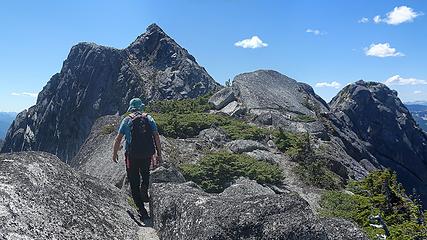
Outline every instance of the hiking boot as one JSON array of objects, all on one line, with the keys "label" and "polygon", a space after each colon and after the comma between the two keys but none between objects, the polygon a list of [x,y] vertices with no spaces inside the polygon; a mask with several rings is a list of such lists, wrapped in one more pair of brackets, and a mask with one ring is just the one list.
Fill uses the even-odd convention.
[{"label": "hiking boot", "polygon": [[148,193],[148,187],[143,185],[141,187],[141,198],[144,203],[148,203],[150,201]]},{"label": "hiking boot", "polygon": [[141,208],[138,212],[140,216],[141,219],[148,219],[150,218],[148,213],[145,208]]}]

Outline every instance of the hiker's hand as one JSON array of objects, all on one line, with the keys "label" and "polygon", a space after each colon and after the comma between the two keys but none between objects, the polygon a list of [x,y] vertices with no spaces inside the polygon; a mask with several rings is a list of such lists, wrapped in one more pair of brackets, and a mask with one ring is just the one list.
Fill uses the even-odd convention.
[{"label": "hiker's hand", "polygon": [[162,162],[162,156],[161,155],[157,155],[156,158],[156,163],[157,163],[155,167],[156,167],[156,168],[160,166]]},{"label": "hiker's hand", "polygon": [[113,153],[113,161],[116,163],[118,163],[118,154],[117,153]]},{"label": "hiker's hand", "polygon": [[152,157],[151,164],[151,170],[153,170],[160,166],[160,165],[162,158],[161,156],[155,155]]}]

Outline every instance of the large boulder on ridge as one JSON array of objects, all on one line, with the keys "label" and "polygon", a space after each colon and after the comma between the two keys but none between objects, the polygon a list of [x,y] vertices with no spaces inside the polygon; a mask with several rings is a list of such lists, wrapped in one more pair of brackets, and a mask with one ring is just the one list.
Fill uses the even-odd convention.
[{"label": "large boulder on ridge", "polygon": [[62,162],[56,156],[41,152],[22,152],[10,154],[0,154],[0,239],[106,239],[137,239],[137,226],[131,219],[126,212],[127,205],[126,196],[113,186],[87,176],[78,173]]},{"label": "large boulder on ridge", "polygon": [[[151,197],[152,211],[154,215],[154,226],[158,233],[160,239],[231,239],[335,239],[333,234],[326,229],[323,220],[319,220],[310,209],[308,203],[295,194],[275,194],[269,189],[263,187],[252,181],[246,180],[240,180],[236,183],[219,195],[205,193],[194,184],[184,183],[154,183],[151,190]],[[336,229],[346,239],[368,239],[361,230],[345,220],[332,220]],[[343,231],[350,226],[358,231]]]}]

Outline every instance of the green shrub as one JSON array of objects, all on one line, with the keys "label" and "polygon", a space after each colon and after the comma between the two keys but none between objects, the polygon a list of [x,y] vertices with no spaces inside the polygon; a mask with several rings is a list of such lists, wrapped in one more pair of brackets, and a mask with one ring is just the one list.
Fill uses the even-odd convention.
[{"label": "green shrub", "polygon": [[256,160],[246,155],[229,153],[227,152],[215,152],[207,155],[195,164],[184,164],[180,165],[180,169],[186,179],[193,181],[203,188],[207,192],[217,193],[222,192],[225,188],[229,186],[232,181],[242,176],[255,180],[259,183],[269,183],[274,184],[278,183],[282,180],[283,175],[279,167],[276,165]]},{"label": "green shrub", "polygon": [[102,127],[101,132],[104,135],[108,135],[114,132],[115,130],[115,126],[113,125],[106,125]]},{"label": "green shrub", "polygon": [[208,101],[211,95],[209,94],[193,99],[171,100],[166,100],[150,102],[146,108],[146,112],[153,112],[167,114],[178,114],[201,113],[206,112],[209,110],[213,109],[213,107]]},{"label": "green shrub", "polygon": [[295,159],[296,160],[300,160],[295,158],[301,158],[302,156],[305,152],[310,151],[310,143],[309,134],[307,133],[297,133],[287,132],[280,128],[279,130],[274,133],[274,139],[275,143],[279,150],[283,152],[288,154],[290,157]]},{"label": "green shrub", "polygon": [[307,123],[316,121],[316,118],[310,115],[300,114],[297,115],[293,117],[292,118],[293,121],[301,122],[305,122]]},{"label": "green shrub", "polygon": [[228,121],[221,125],[220,126],[232,140],[242,139],[247,140],[255,140],[257,141],[265,139],[269,132],[268,130],[252,125],[251,125],[247,123],[242,120],[235,119],[228,117]]},{"label": "green shrub", "polygon": [[222,128],[231,140],[241,139],[260,140],[265,139],[268,133],[267,131],[256,126],[251,125],[241,120],[235,119],[231,117],[222,115],[195,112],[195,113],[178,114],[172,113],[154,113],[150,114],[154,117],[159,129],[159,133],[167,137],[180,138],[196,137],[202,130],[215,126]]},{"label": "green shrub", "polygon": [[327,168],[325,160],[321,159],[313,159],[310,161],[303,161],[298,164],[293,170],[305,184],[306,184],[320,188],[330,190],[334,190],[341,189],[343,186],[342,179],[336,174]]},{"label": "green shrub", "polygon": [[224,117],[223,116],[205,113],[196,113],[180,114],[156,113],[152,114],[158,126],[159,133],[167,137],[180,138],[185,138],[197,136],[201,130],[209,128],[212,126],[218,126],[226,124],[229,120]]},{"label": "green shrub", "polygon": [[159,128],[160,135],[161,134],[168,137],[179,138],[185,138],[194,137],[198,135],[200,131],[214,126],[221,127],[232,140],[240,139],[261,140],[265,138],[268,133],[267,131],[258,127],[249,124],[242,120],[223,115],[210,114],[206,112],[214,107],[208,102],[210,95],[206,95],[194,99],[172,100],[165,100],[153,102],[148,105],[146,109],[154,118]]},{"label": "green shrub", "polygon": [[339,217],[353,221],[365,230],[372,239],[375,239],[377,234],[384,234],[383,229],[376,229],[370,226],[369,216],[380,214],[390,230],[391,239],[424,239],[427,235],[427,226],[418,223],[424,214],[421,210],[421,205],[406,196],[403,189],[396,179],[396,174],[388,170],[384,171],[378,171],[370,173],[364,180],[351,182],[347,185],[347,189],[354,193],[353,195],[348,193],[335,191],[329,191],[322,195],[320,206],[322,207],[321,214],[325,216],[334,217]]}]

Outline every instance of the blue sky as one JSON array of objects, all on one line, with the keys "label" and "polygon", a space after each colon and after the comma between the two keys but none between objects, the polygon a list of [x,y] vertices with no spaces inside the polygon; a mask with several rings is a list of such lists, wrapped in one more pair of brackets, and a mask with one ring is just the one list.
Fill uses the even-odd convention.
[{"label": "blue sky", "polygon": [[[300,0],[296,1],[256,0],[121,0],[27,1],[2,1],[0,12],[0,111],[20,111],[34,104],[37,99],[33,96],[40,91],[54,73],[59,72],[71,47],[79,42],[86,41],[119,48],[125,48],[152,23],[157,23],[182,46],[186,48],[209,73],[220,83],[240,73],[262,69],[273,69],[299,81],[309,83],[321,97],[329,100],[346,84],[360,79],[382,82],[388,81],[390,87],[397,90],[403,101],[427,100],[427,4],[425,0],[410,1],[380,0],[374,1]],[[259,48],[242,48],[250,46]],[[235,44],[246,39],[243,43]]]}]

